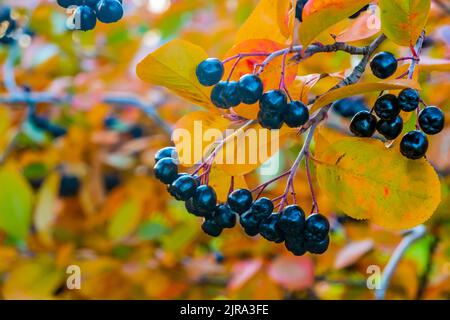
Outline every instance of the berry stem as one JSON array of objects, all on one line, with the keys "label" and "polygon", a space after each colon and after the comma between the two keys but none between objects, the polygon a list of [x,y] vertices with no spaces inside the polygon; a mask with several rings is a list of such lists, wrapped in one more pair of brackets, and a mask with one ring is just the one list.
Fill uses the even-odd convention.
[{"label": "berry stem", "polygon": [[233,56],[227,58],[222,61],[223,64],[238,58],[241,59],[245,57],[260,56],[269,56],[270,54],[271,53],[259,52],[252,52],[248,53],[240,53]]},{"label": "berry stem", "polygon": [[[284,90],[284,91],[289,99],[291,102],[292,100],[285,83],[285,74],[286,62],[286,58],[289,52],[287,50],[283,55],[281,72],[279,88],[280,90]],[[292,50],[292,48],[289,49]]]},{"label": "berry stem", "polygon": [[227,78],[227,82],[229,82],[239,62],[241,61],[242,57],[238,57],[235,61],[233,65]]},{"label": "berry stem", "polygon": [[252,193],[258,191],[258,193],[256,197],[256,199],[258,199],[264,190],[271,184],[290,174],[291,171],[289,170],[280,175],[268,181],[263,183],[251,190]]}]

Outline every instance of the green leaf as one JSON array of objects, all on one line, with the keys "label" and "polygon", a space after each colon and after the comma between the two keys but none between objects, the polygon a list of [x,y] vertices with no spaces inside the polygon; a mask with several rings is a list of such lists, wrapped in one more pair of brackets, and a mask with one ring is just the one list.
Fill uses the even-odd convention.
[{"label": "green leaf", "polygon": [[142,211],[142,201],[138,198],[128,198],[121,203],[117,210],[114,214],[113,218],[108,227],[107,232],[109,237],[114,240],[120,240],[124,238],[133,232],[136,228],[140,220]]}]

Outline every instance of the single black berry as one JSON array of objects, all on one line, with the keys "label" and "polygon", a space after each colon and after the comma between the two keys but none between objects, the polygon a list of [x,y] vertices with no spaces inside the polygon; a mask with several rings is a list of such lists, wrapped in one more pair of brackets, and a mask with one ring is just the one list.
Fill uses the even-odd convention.
[{"label": "single black berry", "polygon": [[239,214],[241,214],[245,212],[251,207],[253,200],[252,195],[250,191],[246,189],[236,189],[228,195],[228,197],[227,202],[230,208],[235,212]]},{"label": "single black berry", "polygon": [[392,140],[398,137],[401,133],[403,129],[403,120],[399,115],[392,120],[379,120],[376,127],[378,132],[382,135],[388,140]]},{"label": "single black berry", "polygon": [[285,246],[289,252],[290,251],[293,254],[297,256],[301,256],[305,254],[306,250],[304,240],[302,237],[286,237],[285,242]]},{"label": "single black berry", "polygon": [[62,197],[72,197],[77,195],[79,191],[81,183],[80,184],[80,179],[77,177],[72,175],[68,175],[64,174],[61,178],[60,182],[59,191],[59,196]]},{"label": "single black berry", "polygon": [[306,4],[308,0],[297,0],[295,13],[295,17],[300,21],[302,21],[302,15],[303,9]]},{"label": "single black berry", "polygon": [[[100,0],[84,0],[84,4],[92,8],[96,8]],[[120,1],[119,1],[120,3],[122,2]]]},{"label": "single black berry", "polygon": [[193,202],[193,198],[189,198],[191,199],[186,200],[185,205],[186,210],[190,213],[196,216],[200,217],[204,217],[211,218],[212,216],[212,212],[208,211],[202,211],[195,207],[194,203]]},{"label": "single black berry", "polygon": [[444,114],[441,109],[433,106],[424,108],[419,114],[419,118],[418,119],[420,127],[424,133],[429,135],[433,135],[441,132],[444,127],[445,118]]},{"label": "single black berry", "polygon": [[160,149],[155,155],[155,163],[156,163],[163,158],[168,158],[177,159],[177,155],[176,148],[174,147],[167,147]]},{"label": "single black berry", "polygon": [[186,174],[187,175],[182,175],[177,178],[169,187],[169,191],[171,195],[172,195],[178,200],[185,201],[192,197],[198,185],[198,183],[196,179],[191,176]]},{"label": "single black berry", "polygon": [[368,108],[363,98],[359,97],[349,97],[351,98],[346,98],[335,101],[332,106],[332,110],[341,116],[350,119],[354,117],[358,112],[362,111],[366,111],[369,109]]},{"label": "single black berry", "polygon": [[94,10],[88,6],[82,5],[84,6],[79,6],[75,11],[73,18],[75,29],[84,31],[88,31],[94,29],[96,25],[96,22],[97,18]]},{"label": "single black berry", "polygon": [[275,213],[264,219],[263,219],[259,225],[259,231],[262,236],[266,239],[277,243],[281,243],[284,239],[282,232],[279,227],[278,225],[280,220],[280,214]]},{"label": "single black berry", "polygon": [[378,98],[375,104],[374,109],[375,112],[380,119],[387,120],[391,120],[398,116],[400,112],[400,107],[398,103],[398,100],[396,96],[392,94],[387,94]]},{"label": "single black berry", "polygon": [[292,128],[296,128],[301,126],[305,124],[309,119],[309,111],[308,109],[302,102],[298,101],[293,101],[288,104],[286,111],[283,115],[284,122],[290,127]]},{"label": "single black berry", "polygon": [[368,111],[360,111],[352,119],[350,124],[350,128],[351,132],[357,136],[362,137],[370,137],[374,134],[376,127],[377,120],[375,116]]},{"label": "single black berry", "polygon": [[264,197],[257,199],[252,205],[250,209],[250,210],[256,218],[261,220],[268,217],[273,212],[274,206],[273,202],[269,199],[265,197]]},{"label": "single black berry", "polygon": [[313,241],[318,242],[324,239],[328,235],[330,228],[329,222],[328,222],[327,218],[320,214],[316,213],[311,215],[306,219],[305,224],[305,237],[306,241]]},{"label": "single black berry", "polygon": [[196,75],[198,80],[202,85],[207,86],[212,86],[218,83],[221,79],[224,73],[224,67],[222,63],[219,59],[215,58],[208,58],[199,64],[196,69]]},{"label": "single black berry", "polygon": [[287,98],[284,92],[280,90],[270,90],[272,91],[265,92],[262,96],[260,100],[260,110],[265,112],[274,114],[275,113],[282,114],[286,111],[287,107]]},{"label": "single black berry", "polygon": [[259,110],[257,118],[258,118],[258,123],[264,128],[273,130],[282,128],[283,123],[283,116],[281,113],[277,113],[265,112],[263,110]]},{"label": "single black berry", "polygon": [[212,102],[216,107],[226,109],[230,108],[223,96],[223,93],[227,85],[227,82],[223,81],[221,81],[213,87],[210,96]]},{"label": "single black berry", "polygon": [[222,81],[215,85],[211,93],[211,100],[216,107],[226,109],[239,105],[241,103],[241,99],[238,90],[238,83],[235,81],[226,82]]},{"label": "single black berry", "polygon": [[252,236],[256,236],[259,232],[259,225],[261,221],[261,220],[256,217],[251,210],[249,210],[240,216],[240,223],[247,235]]},{"label": "single black berry", "polygon": [[418,108],[420,98],[418,92],[413,89],[410,88],[402,90],[398,96],[398,104],[401,109],[402,110],[408,112],[413,111]]},{"label": "single black berry", "polygon": [[397,60],[393,54],[389,52],[381,52],[376,54],[372,60],[370,66],[372,71],[375,76],[381,79],[385,79],[389,77],[394,74],[397,69],[398,64]]},{"label": "single black berry", "polygon": [[318,242],[312,241],[306,241],[305,246],[306,250],[313,254],[321,254],[325,252],[328,248],[329,244],[329,236],[327,235],[324,239]]},{"label": "single black berry", "polygon": [[263,93],[263,84],[261,80],[258,76],[251,74],[246,74],[239,79],[238,85],[238,89],[240,97],[243,103],[248,104],[253,104],[257,102],[261,97]]},{"label": "single black berry", "polygon": [[201,227],[204,232],[209,235],[214,237],[218,237],[221,233],[223,229],[218,225],[217,225],[215,221],[211,219],[205,219]]},{"label": "single black berry", "polygon": [[62,7],[65,8],[67,8],[73,5],[77,5],[77,0],[57,0],[57,4]]},{"label": "single black berry", "polygon": [[222,228],[232,228],[235,226],[236,222],[236,214],[230,209],[228,205],[224,204],[222,204],[217,206],[214,212],[213,217],[216,224]]},{"label": "single black berry", "polygon": [[425,155],[428,148],[428,141],[426,135],[420,131],[416,130],[407,133],[403,137],[400,144],[400,150],[403,155],[408,158],[413,160],[421,158]]},{"label": "single black berry", "polygon": [[194,207],[205,214],[211,214],[215,210],[217,199],[216,193],[212,187],[206,185],[202,185],[197,187],[194,193],[193,197],[193,201]]},{"label": "single black berry", "polygon": [[165,184],[171,184],[174,180],[178,178],[178,168],[176,163],[174,159],[170,158],[167,157],[162,159],[155,164],[154,169],[154,173],[156,178]]},{"label": "single black berry", "polygon": [[305,225],[305,214],[303,210],[299,206],[295,205],[290,205],[282,210],[280,220],[278,224],[279,228],[284,232],[285,237],[292,236],[298,236],[303,234]]},{"label": "single black berry", "polygon": [[104,23],[112,23],[116,22],[122,18],[124,13],[123,7],[122,3],[117,0],[100,0],[97,5],[96,10],[98,20]]}]

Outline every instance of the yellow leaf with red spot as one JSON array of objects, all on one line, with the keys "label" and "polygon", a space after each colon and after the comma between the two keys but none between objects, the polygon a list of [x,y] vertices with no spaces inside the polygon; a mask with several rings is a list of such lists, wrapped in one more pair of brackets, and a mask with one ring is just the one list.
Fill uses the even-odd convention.
[{"label": "yellow leaf with red spot", "polygon": [[[387,149],[380,140],[348,137],[340,139],[316,149],[315,154],[317,169],[317,178],[322,192],[343,212],[356,219],[369,219],[375,224],[388,229],[402,229],[411,228],[424,222],[430,218],[441,201],[441,188],[439,179],[435,171],[426,159],[412,160],[403,157],[397,148]],[[329,139],[325,138],[320,140],[322,144]],[[317,135],[326,134],[325,130]]]}]

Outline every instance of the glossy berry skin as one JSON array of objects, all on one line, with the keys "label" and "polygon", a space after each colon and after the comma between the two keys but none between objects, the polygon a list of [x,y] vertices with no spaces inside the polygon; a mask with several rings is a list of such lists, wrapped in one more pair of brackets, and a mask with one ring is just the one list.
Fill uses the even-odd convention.
[{"label": "glossy berry skin", "polygon": [[196,69],[196,75],[199,82],[204,86],[212,86],[218,83],[221,79],[224,73],[224,67],[222,63],[219,59],[215,58],[208,58],[199,64]]},{"label": "glossy berry skin", "polygon": [[388,140],[393,140],[397,138],[401,133],[403,129],[403,122],[402,117],[398,116],[392,120],[379,120],[376,126],[378,132],[382,135]]},{"label": "glossy berry skin", "polygon": [[329,232],[330,228],[329,222],[328,222],[327,218],[320,214],[316,213],[311,215],[306,219],[305,224],[305,237],[306,241],[313,241],[318,242],[326,238]]},{"label": "glossy berry skin", "polygon": [[256,236],[259,232],[259,225],[261,221],[261,220],[256,217],[251,210],[249,210],[240,216],[240,223],[247,235],[252,236]]},{"label": "glossy berry skin", "polygon": [[278,224],[280,220],[280,215],[276,213],[272,214],[268,217],[261,221],[259,225],[259,231],[261,235],[262,236],[266,239],[273,242],[280,243],[284,241],[284,238],[282,232],[279,228]]},{"label": "glossy berry skin", "polygon": [[235,212],[239,214],[243,214],[245,212],[251,207],[253,200],[252,195],[250,191],[246,189],[236,189],[228,195],[228,197],[227,202],[230,208]]},{"label": "glossy berry skin", "polygon": [[422,110],[419,114],[418,122],[423,132],[429,135],[433,135],[441,132],[444,127],[445,118],[444,114],[441,109],[431,106]]},{"label": "glossy berry skin", "polygon": [[[84,4],[92,8],[96,8],[96,7],[98,4],[100,0],[84,0]],[[120,0],[119,2],[121,2]]]},{"label": "glossy berry skin", "polygon": [[194,207],[205,214],[211,213],[215,210],[217,199],[216,193],[212,187],[206,185],[202,185],[198,187],[197,187],[194,193],[193,198],[193,203]]},{"label": "glossy berry skin", "polygon": [[398,96],[398,104],[402,111],[409,112],[416,110],[418,107],[420,98],[418,93],[416,90],[408,88],[409,89],[406,89],[402,90]]},{"label": "glossy berry skin", "polygon": [[279,113],[277,114],[282,114],[286,111],[287,105],[287,98],[283,91],[279,90],[272,90],[263,94],[260,100],[260,110],[265,111],[263,112],[274,114]]},{"label": "glossy berry skin", "polygon": [[272,130],[280,129],[283,125],[283,115],[278,113],[275,113],[265,112],[261,110],[258,113],[257,120],[258,118],[258,123],[264,128]]},{"label": "glossy berry skin", "polygon": [[93,9],[88,6],[78,6],[77,8],[74,15],[74,21],[75,29],[84,31],[88,31],[94,29],[96,25],[96,22],[97,18],[95,13]]},{"label": "glossy berry skin", "polygon": [[298,19],[301,23],[302,19],[302,15],[303,9],[306,4],[308,0],[297,0],[295,14],[296,19]]},{"label": "glossy berry skin", "polygon": [[378,98],[375,104],[374,109],[375,112],[380,119],[387,120],[391,120],[398,116],[400,112],[400,107],[398,103],[398,100],[396,96],[391,94],[387,94]]},{"label": "glossy berry skin", "polygon": [[314,254],[322,254],[328,249],[329,243],[329,237],[327,234],[326,238],[318,242],[312,241],[306,241],[305,245],[305,249],[311,253]]},{"label": "glossy berry skin", "polygon": [[67,8],[73,5],[77,5],[77,1],[75,0],[57,0],[57,4],[62,7],[65,8]]},{"label": "glossy berry skin", "polygon": [[227,205],[223,204],[217,206],[214,212],[213,217],[215,222],[219,227],[224,228],[232,228],[235,226],[236,222],[236,215]]},{"label": "glossy berry skin", "polygon": [[221,81],[213,87],[213,88],[210,95],[211,100],[214,105],[219,108],[226,109],[230,108],[223,96],[223,93],[227,85],[227,83],[223,81]]},{"label": "glossy berry skin", "polygon": [[296,256],[303,256],[306,252],[304,241],[301,237],[290,237],[285,239],[285,245],[286,249]]},{"label": "glossy berry skin", "polygon": [[293,236],[298,236],[303,234],[305,225],[305,214],[303,210],[299,206],[295,205],[292,205],[285,207],[281,213],[281,215],[279,223],[279,227],[282,231],[286,237]]},{"label": "glossy berry skin", "polygon": [[403,137],[400,144],[400,152],[406,157],[413,160],[423,158],[428,148],[428,141],[426,135],[420,131],[416,130],[407,133]]},{"label": "glossy berry skin", "polygon": [[366,111],[369,109],[368,108],[364,101],[365,100],[360,97],[355,97],[357,98],[350,97],[352,98],[346,98],[335,101],[332,106],[333,111],[345,118],[349,118],[350,119],[354,117],[358,112],[362,111]]},{"label": "glossy berry skin", "polygon": [[284,122],[290,127],[292,128],[296,128],[301,126],[305,124],[309,119],[309,111],[308,109],[302,102],[298,101],[292,101],[292,102],[288,104],[287,108],[283,115]]},{"label": "glossy berry skin", "polygon": [[370,137],[374,134],[376,127],[377,121],[375,116],[368,111],[361,111],[356,114],[351,121],[350,125],[350,129],[352,133],[359,137]]},{"label": "glossy berry skin", "polygon": [[198,184],[196,180],[191,176],[186,174],[187,175],[182,175],[180,176],[170,185],[169,190],[170,194],[174,196],[177,200],[185,201],[192,197],[196,189]]},{"label": "glossy berry skin", "polygon": [[118,21],[122,18],[124,13],[122,4],[117,0],[100,0],[97,5],[96,10],[98,20],[104,23],[113,23]]},{"label": "glossy berry skin", "polygon": [[186,200],[185,205],[186,210],[190,213],[196,216],[201,217],[211,218],[212,216],[212,212],[208,211],[201,211],[197,208],[195,206],[193,202],[193,198],[189,198],[191,199]]},{"label": "glossy berry skin", "polygon": [[176,159],[177,157],[176,147],[166,147],[161,149],[155,154],[155,158],[154,159],[156,164],[159,161],[163,158],[169,158]]},{"label": "glossy berry skin", "polygon": [[170,184],[178,178],[178,168],[176,163],[174,159],[170,158],[163,158],[155,164],[154,169],[154,173],[156,178],[165,184]]},{"label": "glossy berry skin", "polygon": [[216,224],[214,220],[210,219],[206,219],[203,223],[201,227],[204,232],[209,235],[213,237],[218,237],[221,233],[222,232],[222,228]]},{"label": "glossy berry skin", "polygon": [[211,100],[216,107],[226,109],[239,105],[241,103],[241,99],[238,90],[238,83],[235,81],[225,82],[221,81],[215,86],[211,92]]},{"label": "glossy berry skin", "polygon": [[269,199],[265,197],[263,197],[256,200],[255,201],[252,205],[250,209],[250,210],[256,218],[261,220],[268,217],[273,211],[274,207],[273,202]]},{"label": "glossy berry skin", "polygon": [[396,59],[392,53],[388,52],[381,52],[376,54],[372,60],[370,64],[371,69],[373,74],[377,77],[381,79],[385,79],[389,77],[394,74],[397,69],[398,63]]},{"label": "glossy berry skin", "polygon": [[78,177],[71,175],[63,175],[61,178],[59,189],[59,196],[64,198],[67,197],[72,197],[77,195],[79,191],[80,187],[80,181]]},{"label": "glossy berry skin", "polygon": [[239,79],[238,86],[238,91],[241,99],[243,103],[248,104],[253,104],[257,102],[261,97],[263,93],[263,84],[261,80],[258,76],[251,74],[246,74]]}]

